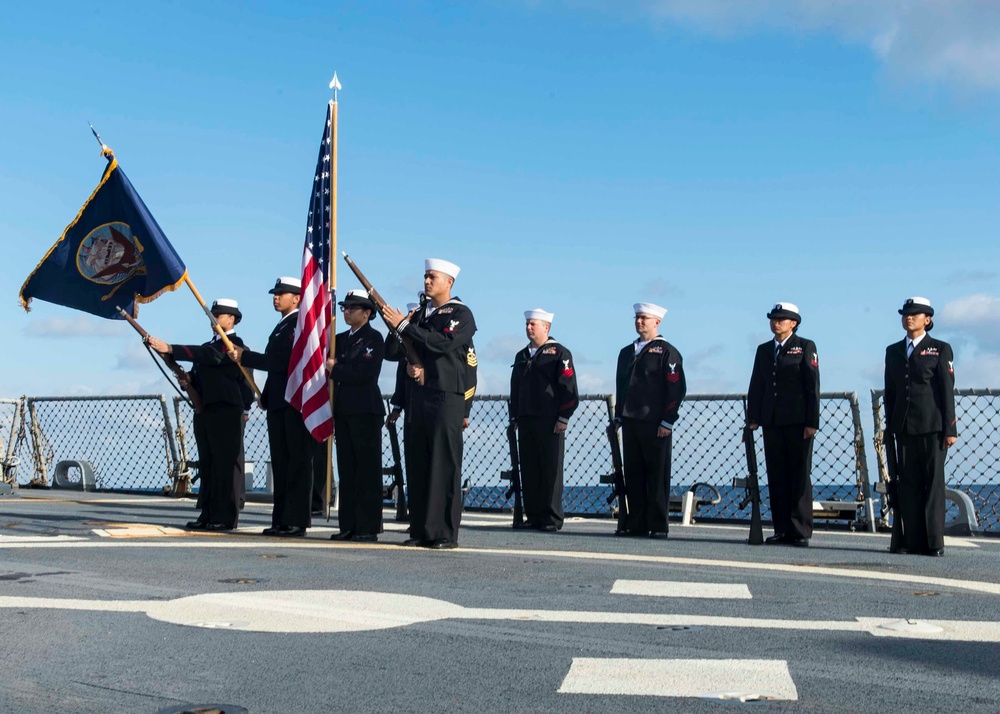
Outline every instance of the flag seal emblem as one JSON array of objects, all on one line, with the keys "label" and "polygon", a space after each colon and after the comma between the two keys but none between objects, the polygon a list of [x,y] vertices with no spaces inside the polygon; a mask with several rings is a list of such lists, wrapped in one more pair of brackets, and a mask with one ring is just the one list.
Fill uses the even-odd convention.
[{"label": "flag seal emblem", "polygon": [[117,221],[97,226],[81,242],[77,252],[76,261],[77,268],[81,275],[89,281],[105,285],[116,285],[137,274],[145,274],[145,268],[142,257],[142,248],[128,224]]}]

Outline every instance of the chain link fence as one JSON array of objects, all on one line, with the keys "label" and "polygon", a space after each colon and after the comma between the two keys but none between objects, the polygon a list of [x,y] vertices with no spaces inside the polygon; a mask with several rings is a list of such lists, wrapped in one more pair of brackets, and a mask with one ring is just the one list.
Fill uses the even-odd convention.
[{"label": "chain link fence", "polygon": [[[1000,427],[1000,391],[989,389],[957,389],[955,393],[956,411],[959,439],[948,451],[945,467],[945,486],[965,493],[973,503],[980,532],[996,534],[1000,531],[1000,458],[997,453],[996,435]],[[872,410],[875,436],[874,441],[880,481],[888,482],[883,437],[884,419],[882,390],[871,390]],[[945,518],[950,521],[959,515],[959,508],[949,499]],[[880,525],[886,526],[889,522],[889,514],[883,499],[881,504]]]},{"label": "chain link fence", "polygon": [[[166,491],[197,473],[198,450],[194,440],[190,405],[176,396],[170,405],[162,394],[106,397],[42,397],[0,400],[0,453],[3,481],[42,486],[50,483],[54,464],[64,460],[87,460],[93,465],[98,487],[105,490]],[[676,497],[691,489],[701,498],[700,520],[746,521],[750,511],[738,509],[744,491],[732,487],[733,478],[747,475],[741,436],[745,406],[745,394],[688,395],[673,437],[672,494]],[[826,516],[851,521],[854,527],[887,526],[884,504],[872,498],[859,405],[855,393],[822,393],[821,428],[815,442],[812,477],[816,502],[840,502],[841,513]],[[1000,393],[983,389],[956,391],[961,438],[948,457],[948,485],[965,491],[974,502],[981,532],[1000,533],[1000,477],[994,435],[1000,424]],[[564,508],[568,514],[599,516],[612,514],[612,486],[604,479],[611,471],[610,449],[604,431],[614,408],[611,395],[583,395],[566,435]],[[508,510],[513,506],[503,472],[510,468],[506,429],[508,421],[507,396],[475,396],[465,441],[463,472],[467,509]],[[254,491],[267,491],[268,444],[265,412],[252,409],[245,430],[246,457]],[[880,478],[886,478],[881,438],[881,392],[872,392],[875,457]],[[765,462],[760,430],[756,434],[764,519],[769,518]],[[383,432],[383,464],[393,463],[388,432]]]},{"label": "chain link fence", "polygon": [[18,469],[17,482],[37,486],[46,486],[52,475],[53,466],[62,461],[88,461],[93,467],[97,487],[106,490],[158,490],[170,484],[176,468],[176,444],[172,436],[166,398],[161,394],[93,397],[30,397],[25,400],[30,438],[33,470]]}]

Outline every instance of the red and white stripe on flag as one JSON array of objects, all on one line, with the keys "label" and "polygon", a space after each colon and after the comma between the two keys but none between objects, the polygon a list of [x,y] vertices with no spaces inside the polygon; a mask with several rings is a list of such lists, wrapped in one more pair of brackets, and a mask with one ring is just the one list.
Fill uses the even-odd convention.
[{"label": "red and white stripe on flag", "polygon": [[302,289],[285,397],[291,406],[301,412],[306,426],[316,441],[323,441],[333,434],[333,423],[325,365],[328,349],[333,297],[328,287],[332,254],[331,208],[332,124],[332,110],[328,108],[312,192],[302,264]]}]

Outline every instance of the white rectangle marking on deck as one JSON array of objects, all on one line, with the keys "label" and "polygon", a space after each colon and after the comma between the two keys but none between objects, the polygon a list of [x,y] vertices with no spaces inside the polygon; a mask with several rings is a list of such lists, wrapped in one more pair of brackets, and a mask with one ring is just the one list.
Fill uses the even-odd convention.
[{"label": "white rectangle marking on deck", "polygon": [[639,595],[644,596],[682,598],[729,599],[753,599],[746,584],[702,583],[671,581],[624,580],[616,580],[611,589],[611,594]]},{"label": "white rectangle marking on deck", "polygon": [[570,668],[559,689],[559,693],[579,694],[638,695],[668,697],[732,698],[757,695],[763,698],[783,700],[798,700],[797,690],[788,670],[787,662],[779,660],[755,660],[584,658],[574,658]]}]

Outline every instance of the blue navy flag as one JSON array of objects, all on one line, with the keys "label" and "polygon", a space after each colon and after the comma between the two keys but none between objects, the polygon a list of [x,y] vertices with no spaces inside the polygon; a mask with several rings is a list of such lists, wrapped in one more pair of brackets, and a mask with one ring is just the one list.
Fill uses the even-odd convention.
[{"label": "blue navy flag", "polygon": [[80,310],[108,319],[123,319],[115,308],[119,306],[135,317],[138,303],[150,302],[165,291],[173,290],[186,279],[186,267],[112,155],[108,150],[109,163],[98,186],[66,229],[20,288],[21,305],[28,311],[30,301],[35,298]]}]

